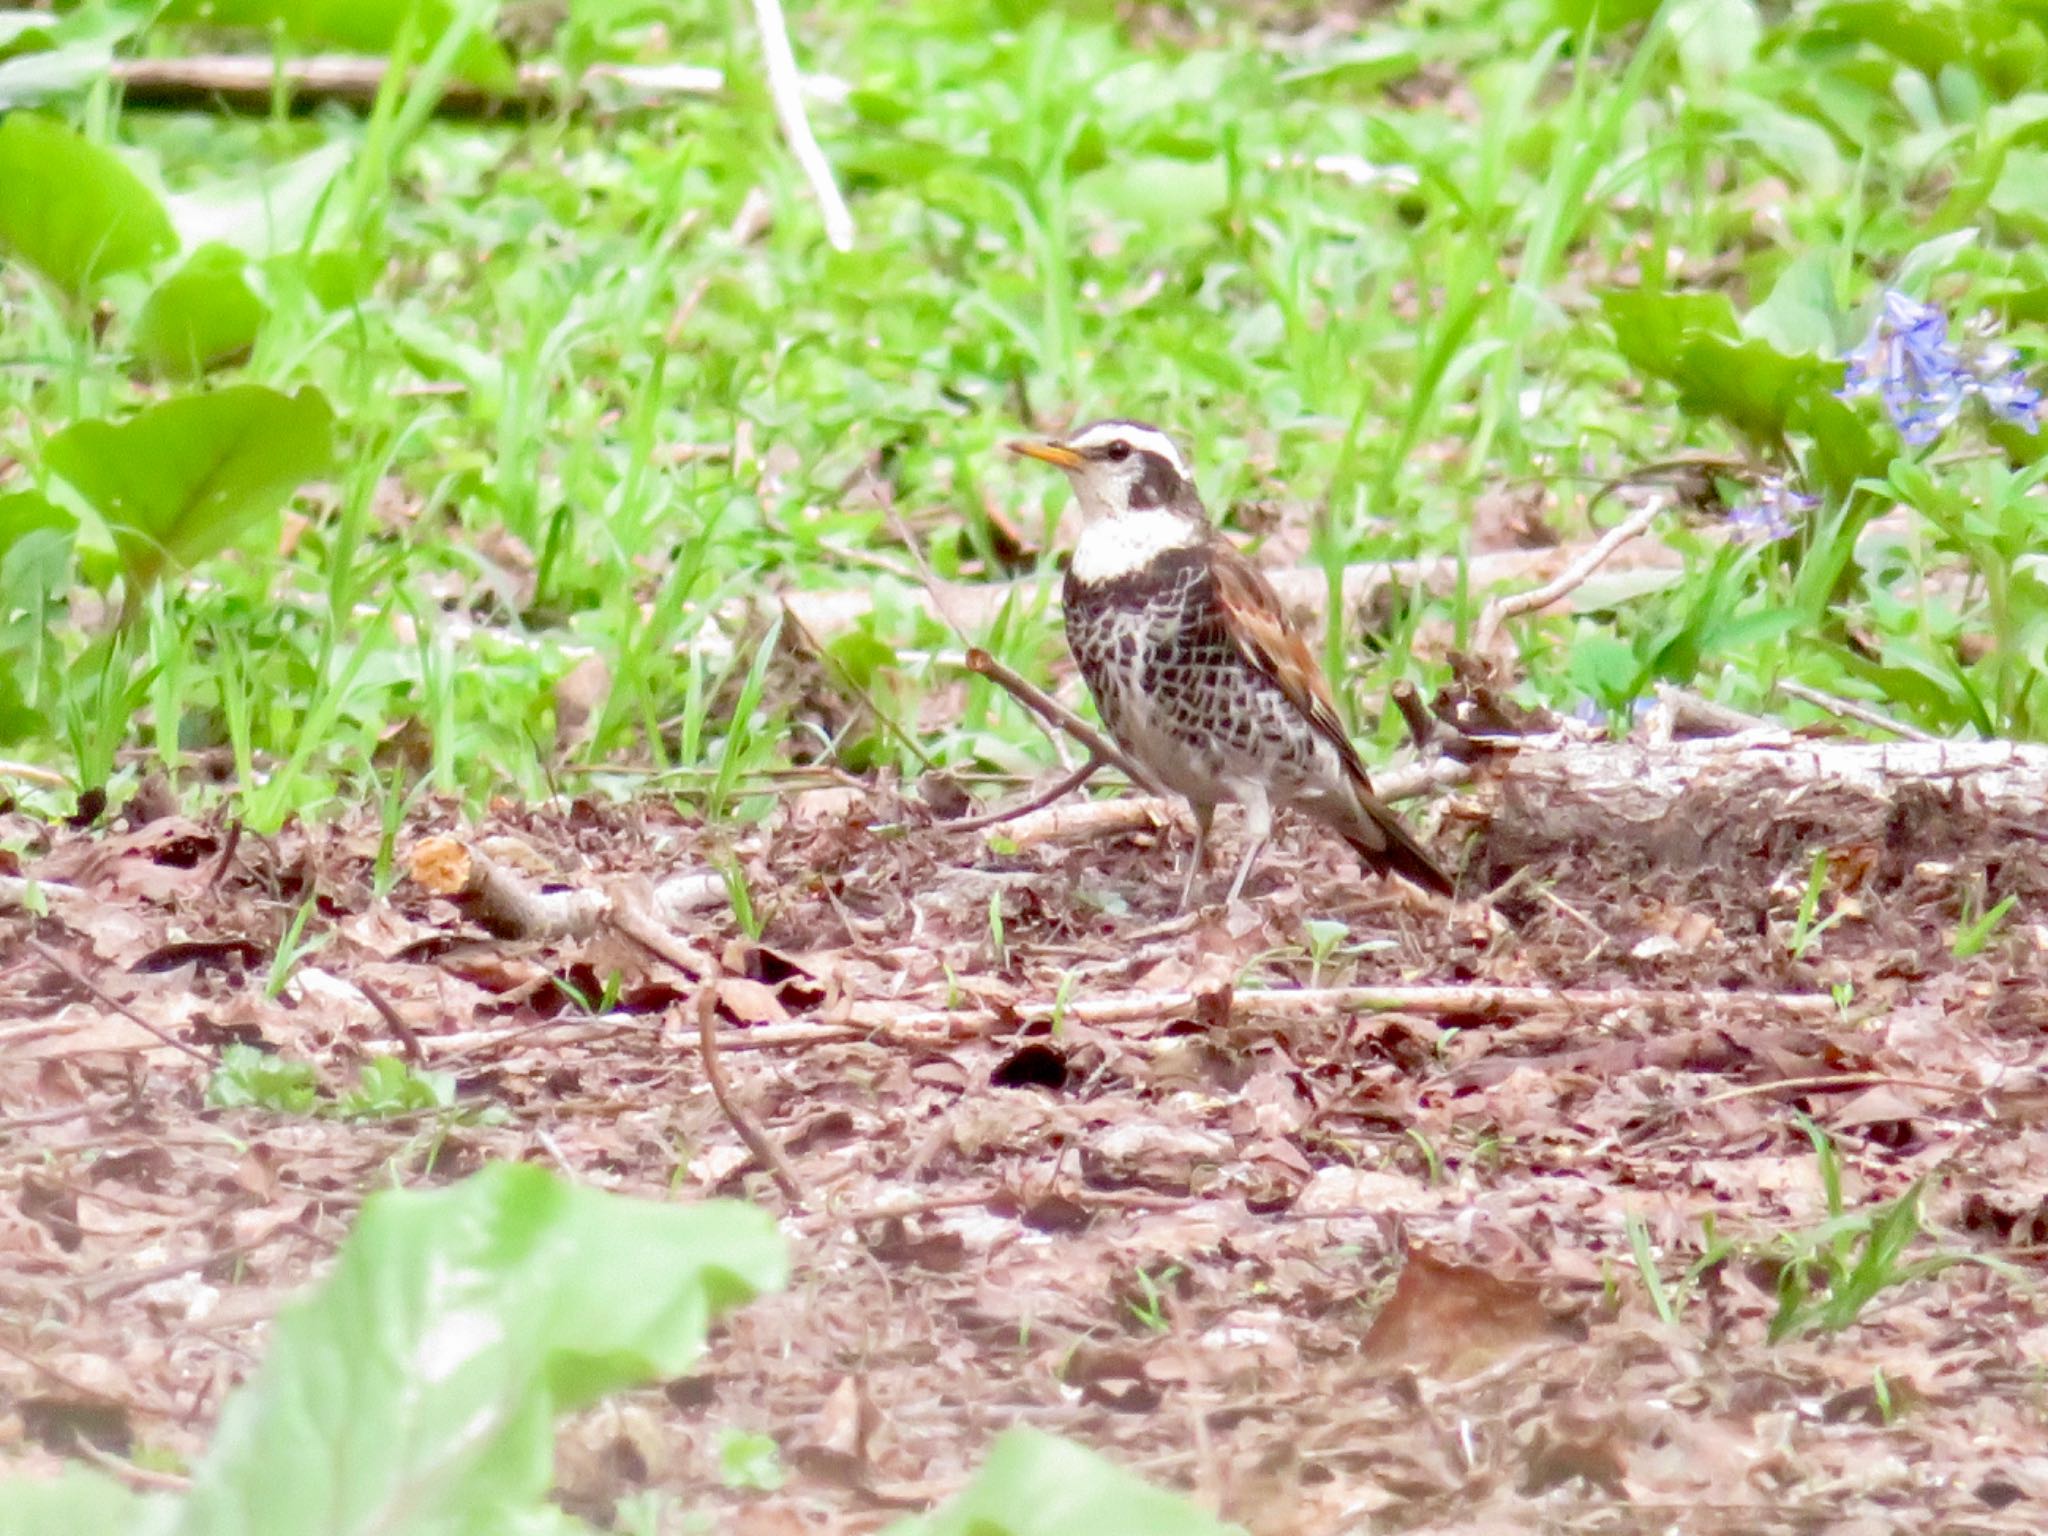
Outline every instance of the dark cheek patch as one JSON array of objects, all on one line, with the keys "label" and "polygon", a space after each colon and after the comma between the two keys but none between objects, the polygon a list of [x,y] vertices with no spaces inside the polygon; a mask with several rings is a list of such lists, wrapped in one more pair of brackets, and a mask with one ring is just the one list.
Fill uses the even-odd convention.
[{"label": "dark cheek patch", "polygon": [[1178,476],[1172,466],[1159,455],[1141,451],[1139,455],[1139,473],[1131,488],[1130,505],[1134,510],[1150,510],[1167,506],[1174,498],[1178,485]]}]

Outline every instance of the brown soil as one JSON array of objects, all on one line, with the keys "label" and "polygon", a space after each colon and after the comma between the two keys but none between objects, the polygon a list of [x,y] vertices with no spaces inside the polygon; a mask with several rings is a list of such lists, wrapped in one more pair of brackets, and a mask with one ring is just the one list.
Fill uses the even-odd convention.
[{"label": "brown soil", "polygon": [[[1071,1435],[1263,1532],[2036,1531],[2048,1525],[2047,1312],[2036,1284],[2048,1246],[2042,828],[1911,787],[1893,799],[1695,805],[1660,837],[1603,838],[1598,820],[1497,802],[1468,809],[1467,878],[1510,885],[1509,928],[1362,881],[1342,848],[1294,824],[1239,911],[1173,924],[1177,833],[1005,855],[935,830],[921,803],[860,789],[810,791],[733,844],[656,805],[502,813],[481,831],[520,838],[560,878],[586,884],[739,857],[766,928],[750,942],[721,907],[686,935],[731,972],[719,995],[728,1073],[798,1175],[794,1284],[725,1327],[697,1377],[621,1397],[564,1428],[560,1496],[589,1519],[650,1485],[742,1532],[870,1531],[960,1484],[1001,1428],[1023,1422]],[[367,1190],[448,1181],[495,1157],[536,1161],[650,1199],[733,1194],[788,1208],[712,1102],[696,1054],[692,988],[617,934],[547,945],[493,940],[403,878],[378,899],[372,823],[244,838],[170,814],[97,834],[5,825],[30,874],[92,892],[90,913],[0,923],[0,1474],[47,1467],[84,1433],[113,1458],[195,1456],[281,1302],[320,1274]],[[1828,1216],[1806,1115],[1830,1138],[1855,1212],[1923,1187],[1924,1234],[1907,1255],[1983,1258],[1886,1290],[1845,1330],[1766,1343],[1781,1268]],[[359,1124],[206,1108],[207,1059],[239,1040],[310,1058],[333,1089],[407,1038],[498,1124]],[[1275,1024],[1245,993],[1311,983],[1484,983],[1644,993],[1577,1008],[1331,1011]],[[722,1487],[717,1442],[732,1427],[775,1436],[789,1480],[774,1494]],[[1987,889],[2021,899],[1982,954],[1951,954],[1965,905]],[[1832,850],[1822,937],[1797,959],[1789,942],[1813,851]],[[1091,995],[1193,991],[1197,1002],[1113,1025],[1077,1017]],[[323,943],[268,1000],[270,957],[309,896]],[[1634,1216],[1677,1317],[1660,1321],[1632,1250]],[[1303,950],[1306,918],[1349,926],[1318,975]],[[1688,1280],[1708,1217],[1728,1256]],[[584,1012],[617,973],[617,1011]],[[399,838],[461,829],[437,814]],[[1058,1027],[1031,1017],[1067,988]]]}]

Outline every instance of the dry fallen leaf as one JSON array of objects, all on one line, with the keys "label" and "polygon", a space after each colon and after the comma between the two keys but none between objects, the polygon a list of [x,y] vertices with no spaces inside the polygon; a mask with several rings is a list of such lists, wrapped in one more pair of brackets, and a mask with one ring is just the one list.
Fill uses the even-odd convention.
[{"label": "dry fallen leaf", "polygon": [[1410,1245],[1392,1295],[1376,1317],[1361,1346],[1361,1355],[1381,1367],[1408,1366],[1438,1378],[1455,1379],[1478,1371],[1508,1351],[1558,1335],[1559,1329],[1533,1281],[1506,1279],[1488,1269],[1442,1260],[1421,1246]]}]

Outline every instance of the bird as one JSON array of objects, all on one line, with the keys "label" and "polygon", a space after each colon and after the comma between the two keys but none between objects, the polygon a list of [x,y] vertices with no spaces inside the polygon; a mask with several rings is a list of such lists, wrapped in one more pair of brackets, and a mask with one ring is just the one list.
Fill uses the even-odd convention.
[{"label": "bird", "polygon": [[1378,797],[1337,712],[1328,682],[1269,581],[1210,520],[1185,460],[1167,433],[1138,421],[1104,419],[1061,439],[1024,439],[1005,444],[1011,452],[1063,469],[1079,503],[1083,526],[1064,577],[1062,596],[1067,641],[1110,736],[1137,762],[1190,804],[1197,834],[1178,908],[1187,911],[1200,877],[1216,807],[1229,800],[1245,810],[1247,844],[1224,904],[1237,902],[1271,835],[1275,810],[1293,807],[1337,832],[1375,872],[1397,874],[1421,888],[1450,897],[1454,883],[1401,821]]}]

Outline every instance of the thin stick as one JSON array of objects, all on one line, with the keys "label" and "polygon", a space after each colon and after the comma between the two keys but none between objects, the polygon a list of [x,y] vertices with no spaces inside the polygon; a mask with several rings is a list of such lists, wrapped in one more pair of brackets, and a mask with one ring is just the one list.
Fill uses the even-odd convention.
[{"label": "thin stick", "polygon": [[978,830],[1021,818],[1044,808],[1079,787],[1105,764],[1099,756],[1092,753],[1086,761],[1047,789],[1016,806],[969,817],[949,819],[936,824],[936,830],[959,832]]},{"label": "thin stick", "polygon": [[[1525,1015],[1558,1012],[1600,1014],[1643,1008],[1695,1015],[1721,1008],[1773,1010],[1801,1017],[1833,1016],[1838,1009],[1832,997],[1808,993],[1703,993],[1695,989],[1558,989],[1536,986],[1468,984],[1464,985],[1404,985],[1233,990],[1225,1001],[1233,1019],[1310,1020],[1373,1012],[1430,1014]],[[1074,1023],[1096,1025],[1156,1020],[1215,1005],[1214,994],[1177,990],[1117,993],[1060,1001],[1050,998],[1019,1003],[998,1013],[994,1010],[898,1008],[885,1003],[855,1003],[850,1022],[900,1033],[938,1029],[956,1033],[1050,1018],[1056,1012]]]},{"label": "thin stick", "polygon": [[208,891],[217,889],[227,875],[239,846],[243,830],[243,821],[238,816],[230,821],[227,835],[207,882]]},{"label": "thin stick", "polygon": [[424,1055],[417,1035],[378,988],[360,977],[349,977],[349,981],[372,1006],[400,1046],[404,1058],[409,1065],[417,1067],[424,1063]]},{"label": "thin stick", "polygon": [[33,902],[40,899],[44,909],[62,915],[83,915],[98,905],[95,897],[81,888],[59,882],[41,881],[19,876],[0,875],[0,911],[30,908]]},{"label": "thin stick", "polygon": [[616,930],[680,972],[702,979],[695,1002],[700,1056],[716,1104],[754,1157],[770,1174],[792,1207],[804,1205],[802,1189],[784,1155],[733,1094],[720,1059],[716,1022],[718,965],[714,959],[684,942],[627,903],[616,903],[609,917]]},{"label": "thin stick", "polygon": [[35,765],[13,761],[0,761],[0,777],[17,779],[43,787],[61,789],[68,787],[68,782],[62,775]]},{"label": "thin stick", "polygon": [[1892,719],[1871,707],[1812,688],[1794,681],[1780,679],[1775,689],[1786,696],[1806,702],[1830,714],[1874,727],[1906,740],[1930,743],[1940,739],[1915,727]]},{"label": "thin stick", "polygon": [[[292,105],[331,101],[363,109],[374,103],[389,69],[389,60],[375,56],[311,55],[280,62],[268,55],[215,54],[165,58],[116,58],[105,69],[123,88],[125,105],[147,107],[217,103],[241,110],[268,112],[279,88]],[[547,60],[521,64],[516,91],[507,96],[458,77],[447,81],[435,109],[443,115],[528,110],[605,87],[656,105],[680,96],[718,95],[727,87],[724,72],[714,67],[671,64],[639,65],[600,62],[573,76]],[[830,101],[842,100],[850,89],[843,80],[807,75],[800,84],[807,96]]]},{"label": "thin stick", "polygon": [[179,1474],[144,1467],[113,1454],[94,1444],[81,1429],[73,1428],[73,1450],[98,1465],[129,1486],[141,1492],[180,1492],[189,1490],[192,1485],[191,1478]]},{"label": "thin stick", "polygon": [[105,1006],[117,1012],[163,1044],[187,1055],[211,1069],[215,1063],[207,1053],[192,1046],[145,1019],[128,1005],[113,997],[67,960],[35,938],[27,937],[23,942],[50,965]]},{"label": "thin stick", "polygon": [[1123,771],[1133,782],[1164,798],[1169,792],[1154,776],[1133,760],[1103,734],[979,647],[970,647],[964,661],[967,669],[996,683],[1043,720],[1071,736],[1099,758]]},{"label": "thin stick", "polygon": [[1561,600],[1586,582],[1618,550],[1644,533],[1673,504],[1668,495],[1659,495],[1611,529],[1554,579],[1538,587],[1490,601],[1482,612],[1474,633],[1472,651],[1483,656],[1493,649],[1503,624],[1509,619],[1541,609]]},{"label": "thin stick", "polygon": [[1954,1096],[1993,1091],[1959,1083],[1943,1083],[1868,1072],[1820,1076],[1796,1077],[1743,1085],[1716,1093],[1683,1107],[1697,1109],[1739,1099],[1781,1091],[1846,1090],[1882,1086],[1893,1086]]},{"label": "thin stick", "polygon": [[802,84],[792,52],[786,24],[778,0],[753,0],[753,8],[760,33],[771,96],[786,139],[820,206],[828,241],[837,251],[850,251],[854,241],[854,223],[810,126],[802,98]]},{"label": "thin stick", "polygon": [[782,1152],[734,1096],[721,1063],[717,1042],[715,985],[709,982],[699,988],[696,1003],[700,1055],[715,1102],[751,1153],[771,1175],[780,1190],[793,1207],[804,1206],[802,1190]]}]

